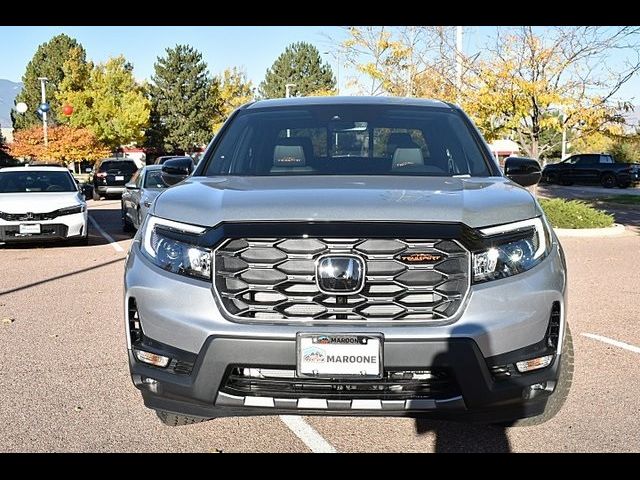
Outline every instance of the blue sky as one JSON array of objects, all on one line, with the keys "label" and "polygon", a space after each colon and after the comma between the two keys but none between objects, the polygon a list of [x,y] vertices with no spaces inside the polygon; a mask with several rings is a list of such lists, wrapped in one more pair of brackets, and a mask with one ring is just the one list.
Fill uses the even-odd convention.
[{"label": "blue sky", "polygon": [[[149,78],[153,71],[153,65],[159,55],[163,55],[165,48],[181,43],[190,44],[202,52],[211,72],[216,74],[231,66],[242,66],[256,86],[262,80],[267,69],[287,45],[295,41],[306,41],[314,44],[322,52],[328,51],[332,45],[327,36],[340,40],[346,36],[341,28],[333,26],[293,26],[250,26],[212,27],[130,26],[56,27],[0,26],[0,78],[16,81],[20,81],[26,66],[39,45],[59,33],[65,33],[81,42],[87,51],[88,57],[95,62],[103,62],[111,56],[122,54],[134,65],[135,76],[140,80]],[[485,41],[495,32],[495,27],[465,27],[464,46],[465,53],[470,54],[478,52]],[[637,75],[623,87],[618,96],[622,98],[640,100],[640,79]],[[351,93],[344,87],[348,74],[342,65],[341,80],[343,93]],[[609,66],[623,61],[613,53],[609,60]],[[336,61],[329,55],[324,55],[325,59],[331,63],[335,73]]]}]

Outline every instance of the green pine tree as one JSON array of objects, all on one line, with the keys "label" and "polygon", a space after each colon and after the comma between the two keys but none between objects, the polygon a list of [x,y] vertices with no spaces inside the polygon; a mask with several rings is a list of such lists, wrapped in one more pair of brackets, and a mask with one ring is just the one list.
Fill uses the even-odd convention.
[{"label": "green pine tree", "polygon": [[167,48],[165,57],[159,57],[154,65],[155,72],[149,90],[152,107],[151,114],[151,126],[147,133],[149,146],[170,153],[192,152],[195,147],[207,144],[212,136],[211,127],[214,105],[211,98],[211,79],[201,53],[187,45],[176,45],[176,48]]},{"label": "green pine tree", "polygon": [[86,53],[81,44],[74,39],[64,34],[60,34],[54,37],[48,42],[41,44],[26,68],[25,73],[22,78],[23,88],[16,98],[14,103],[25,102],[29,109],[23,114],[12,112],[12,120],[15,129],[29,128],[42,122],[36,111],[41,102],[41,83],[38,77],[45,77],[49,80],[46,84],[46,98],[51,107],[48,113],[48,124],[53,125],[57,124],[61,116],[60,109],[60,104],[56,94],[65,76],[63,68],[64,63],[69,58],[71,49],[77,49],[75,56],[82,62],[86,62]]},{"label": "green pine tree", "polygon": [[307,96],[317,94],[324,94],[335,89],[336,82],[330,65],[322,61],[319,51],[315,46],[305,42],[297,42],[288,46],[267,71],[264,80],[259,87],[259,95],[264,98],[280,98],[285,97],[287,82],[297,85],[290,90],[291,96]]}]

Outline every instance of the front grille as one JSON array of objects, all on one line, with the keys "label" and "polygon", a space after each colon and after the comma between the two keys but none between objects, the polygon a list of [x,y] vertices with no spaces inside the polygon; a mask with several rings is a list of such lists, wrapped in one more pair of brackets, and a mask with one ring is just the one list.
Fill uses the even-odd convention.
[{"label": "front grille", "polygon": [[[281,320],[356,321],[434,321],[448,319],[459,309],[469,288],[469,252],[453,240],[405,239],[319,238],[242,238],[226,240],[215,252],[215,287],[222,305],[228,314],[236,319],[275,321]],[[316,261],[320,256],[333,255],[356,255],[364,261],[366,274],[364,287],[358,294],[322,294],[316,283]]]},{"label": "front grille", "polygon": [[61,224],[41,224],[41,234],[20,234],[19,227],[18,225],[0,226],[0,241],[9,240],[23,240],[47,238],[67,238],[68,226]]},{"label": "front grille", "polygon": [[383,378],[371,380],[352,380],[301,378],[295,377],[295,370],[231,367],[226,373],[221,391],[230,395],[287,398],[319,398],[334,399],[373,398],[383,400],[398,400],[428,398],[433,399],[449,398],[461,394],[451,373],[445,369],[407,370],[386,370]]},{"label": "front grille", "polygon": [[0,218],[6,221],[26,221],[24,222],[33,221],[52,220],[62,215],[64,211],[69,209],[61,209],[50,212],[42,213],[18,213],[12,214],[10,213],[0,212]]}]

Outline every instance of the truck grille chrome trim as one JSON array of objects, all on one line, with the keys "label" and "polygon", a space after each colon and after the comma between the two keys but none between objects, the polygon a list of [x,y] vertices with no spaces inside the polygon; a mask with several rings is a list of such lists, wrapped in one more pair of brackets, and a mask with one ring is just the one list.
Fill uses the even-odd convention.
[{"label": "truck grille chrome trim", "polygon": [[[470,252],[455,240],[400,238],[396,239],[338,238],[286,238],[236,238],[223,241],[213,254],[215,271],[213,290],[224,312],[230,319],[242,322],[311,322],[315,323],[374,322],[425,322],[446,321],[455,316],[462,307],[470,288]],[[364,285],[357,292],[326,292],[317,287],[317,260],[331,255],[356,257],[363,262]]]}]

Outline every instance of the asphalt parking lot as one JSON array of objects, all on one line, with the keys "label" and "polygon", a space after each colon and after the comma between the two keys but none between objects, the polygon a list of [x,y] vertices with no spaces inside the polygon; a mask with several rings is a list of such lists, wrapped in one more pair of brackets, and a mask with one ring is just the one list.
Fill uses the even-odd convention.
[{"label": "asphalt parking lot", "polygon": [[502,451],[529,452],[640,452],[640,336],[638,306],[640,295],[640,236],[630,232],[618,238],[561,238],[568,260],[570,281],[569,320],[575,343],[575,379],[567,402],[557,417],[541,426],[504,428],[446,422],[388,418],[282,417],[276,416],[220,419],[197,425],[173,428],[163,426],[143,404],[129,377],[122,314],[122,282],[124,258],[132,239],[120,230],[120,200],[89,202],[92,221],[90,246],[25,246],[0,247],[3,271],[0,277],[0,388],[2,399],[0,411],[0,451],[7,452],[121,452],[302,452],[317,451],[362,452]]}]

